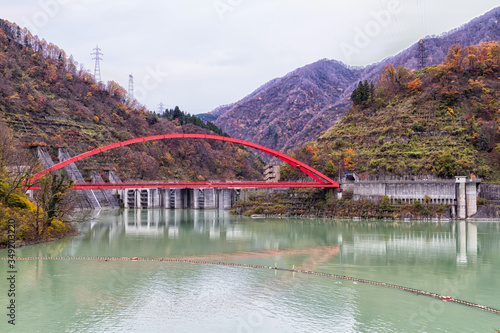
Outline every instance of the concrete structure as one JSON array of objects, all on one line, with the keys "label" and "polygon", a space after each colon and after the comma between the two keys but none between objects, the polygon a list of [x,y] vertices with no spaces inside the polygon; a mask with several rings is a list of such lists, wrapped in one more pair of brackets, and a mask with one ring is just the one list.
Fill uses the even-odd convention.
[{"label": "concrete structure", "polygon": [[478,196],[486,200],[488,204],[499,206],[500,206],[500,185],[498,184],[489,184],[484,183],[480,184],[479,189]]},{"label": "concrete structure", "polygon": [[437,181],[363,181],[344,183],[340,186],[344,192],[351,191],[353,200],[364,200],[380,202],[383,196],[388,196],[392,203],[414,204],[418,202],[423,203],[427,203],[449,205],[455,206],[456,209],[451,213],[459,219],[465,219],[474,215],[477,211],[477,190],[480,180],[467,179],[466,177],[456,177],[455,181],[449,181],[445,180]]},{"label": "concrete structure", "polygon": [[[98,209],[102,208],[102,207],[94,191],[92,190],[76,190],[77,194],[81,197],[87,199],[84,201],[82,200],[81,202],[86,202],[89,206],[89,208],[94,209]],[[69,179],[77,183],[85,182],[83,177],[76,165],[72,163],[64,167]],[[66,161],[71,158],[71,157],[65,148],[58,148],[58,157],[60,162]]]},{"label": "concrete structure", "polygon": [[[81,204],[82,202],[82,208],[88,208],[95,209],[102,208],[92,190],[76,190],[76,194],[80,199]],[[41,147],[37,147],[37,152],[38,158],[45,170],[46,169],[52,167],[54,163],[50,155],[45,148]],[[83,177],[74,163],[69,165],[64,168],[70,179],[76,182],[81,180],[83,182]],[[59,159],[60,161],[71,158],[67,152],[66,149],[59,149]]]},{"label": "concrete structure", "polygon": [[[113,195],[113,190],[107,189],[104,189],[100,190],[95,190],[94,192],[95,194],[102,206],[113,208],[119,208],[119,206],[114,196]],[[98,171],[94,170],[91,173],[91,179],[93,183],[104,183],[104,181]]]},{"label": "concrete structure", "polygon": [[124,208],[140,208],[144,209],[151,208],[182,209],[215,209],[230,210],[236,201],[239,194],[239,189],[202,188],[176,189],[162,188],[158,189],[152,188],[147,188],[143,189],[123,189],[119,190],[120,199],[123,203]]},{"label": "concrete structure", "polygon": [[[109,189],[77,189],[76,193],[80,201],[83,208],[99,209],[102,208],[119,208],[119,205],[114,196],[113,190]],[[84,178],[75,164],[72,163],[64,167],[69,179],[73,180],[75,183],[84,182]],[[44,147],[37,147],[37,154],[42,166],[46,169],[52,167],[54,163],[50,155]],[[60,148],[58,151],[58,157],[60,162],[70,159],[71,157],[66,149]],[[93,183],[104,183],[104,181],[98,172],[94,170],[91,176]]]},{"label": "concrete structure", "polygon": [[[116,172],[111,170],[109,171],[108,172],[108,179],[110,183],[117,184],[122,183],[122,181],[116,173]],[[118,194],[118,191],[115,189],[113,189],[111,190],[113,194]]]},{"label": "concrete structure", "polygon": [[279,165],[267,164],[264,169],[264,180],[267,182],[278,182],[280,179],[280,170],[281,166]]},{"label": "concrete structure", "polygon": [[345,172],[344,175],[341,180],[343,182],[341,183],[355,182],[359,182],[359,177],[356,172],[348,171],[349,172]]},{"label": "concrete structure", "polygon": [[462,219],[466,218],[466,207],[467,209],[466,202],[467,204],[466,195],[466,177],[456,177],[456,183],[457,209],[456,207],[457,218]]},{"label": "concrete structure", "polygon": [[52,159],[46,149],[46,148],[41,147],[37,147],[37,152],[38,158],[43,168],[46,169],[51,167],[54,166],[54,163]]},{"label": "concrete structure", "polygon": [[474,215],[474,219],[485,221],[500,221],[500,184],[493,184],[481,183],[478,190],[478,196],[481,200],[483,204],[478,207],[478,212]]}]

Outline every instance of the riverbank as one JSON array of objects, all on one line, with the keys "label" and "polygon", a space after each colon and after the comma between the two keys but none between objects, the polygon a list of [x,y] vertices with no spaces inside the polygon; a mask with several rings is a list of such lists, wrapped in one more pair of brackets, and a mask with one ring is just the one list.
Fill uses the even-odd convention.
[{"label": "riverbank", "polygon": [[43,226],[41,222],[37,220],[36,213],[32,207],[12,207],[0,201],[0,249],[10,248],[14,247],[16,248],[50,242],[70,236],[78,235],[76,229],[69,223],[62,222],[58,220],[52,220],[50,225]]},{"label": "riverbank", "polygon": [[331,194],[317,189],[309,190],[291,190],[285,193],[268,193],[260,191],[249,192],[247,196],[238,201],[230,211],[234,214],[248,216],[253,216],[300,217],[319,217],[343,219],[413,220],[448,221],[452,219],[452,206],[443,204],[433,204],[427,201],[410,204],[396,203],[391,203],[388,197],[383,197],[380,203],[368,201],[355,201],[348,197],[337,199]]}]

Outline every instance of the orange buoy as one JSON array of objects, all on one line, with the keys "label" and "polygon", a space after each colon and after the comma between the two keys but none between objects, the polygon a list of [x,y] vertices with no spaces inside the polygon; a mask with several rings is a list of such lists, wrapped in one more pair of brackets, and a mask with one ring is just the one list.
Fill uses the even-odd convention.
[{"label": "orange buoy", "polygon": [[130,259],[133,261],[138,261],[138,257],[134,257]]},{"label": "orange buoy", "polygon": [[453,298],[450,296],[442,296],[442,299],[445,300],[450,300]]}]

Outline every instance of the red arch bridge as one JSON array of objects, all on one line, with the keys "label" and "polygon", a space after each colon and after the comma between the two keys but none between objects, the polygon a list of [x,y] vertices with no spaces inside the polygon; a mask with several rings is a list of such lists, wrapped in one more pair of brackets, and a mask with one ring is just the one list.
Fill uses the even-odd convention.
[{"label": "red arch bridge", "polygon": [[80,160],[105,151],[131,144],[164,139],[196,139],[215,140],[233,143],[255,149],[275,157],[298,169],[315,180],[310,182],[260,182],[238,181],[210,182],[149,182],[105,183],[86,183],[78,182],[74,184],[74,190],[105,191],[112,190],[119,193],[125,207],[142,207],[146,208],[153,207],[176,208],[229,208],[235,202],[236,191],[245,188],[305,188],[309,187],[330,188],[339,188],[339,184],[317,170],[287,155],[266,147],[246,141],[222,136],[199,134],[164,134],[133,139],[109,145],[89,151],[61,162],[34,175],[30,181],[30,189],[37,189],[37,181],[43,176]]}]

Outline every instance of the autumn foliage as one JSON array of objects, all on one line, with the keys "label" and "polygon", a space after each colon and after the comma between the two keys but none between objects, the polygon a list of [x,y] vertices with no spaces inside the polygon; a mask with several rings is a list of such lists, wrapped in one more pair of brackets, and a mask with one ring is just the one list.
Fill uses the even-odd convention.
[{"label": "autumn foliage", "polygon": [[500,180],[500,42],[492,41],[466,47],[458,45],[451,46],[444,63],[414,71],[388,64],[380,74],[380,80],[376,82],[373,97],[362,103],[356,103],[342,119],[316,142],[309,143],[301,149],[293,150],[297,157],[307,163],[314,163],[311,154],[307,154],[309,146],[316,145],[317,167],[330,174],[334,171],[354,171],[366,178],[384,176],[412,179],[418,176],[425,178],[432,176],[448,178],[458,175],[468,176],[472,174],[486,180]]},{"label": "autumn foliage", "polygon": [[[181,123],[160,117],[129,97],[125,89],[112,80],[107,83],[96,82],[91,74],[58,47],[7,21],[0,20],[0,119],[13,129],[17,138],[22,142],[44,142],[55,160],[57,160],[57,147],[66,146],[72,156],[112,143],[149,135],[187,132],[212,134],[216,127],[198,126],[192,122]],[[81,167],[116,169],[123,179],[175,180],[224,179],[260,179],[262,163],[249,152],[234,145],[193,140],[172,140],[133,145],[114,150],[80,162]]]}]

